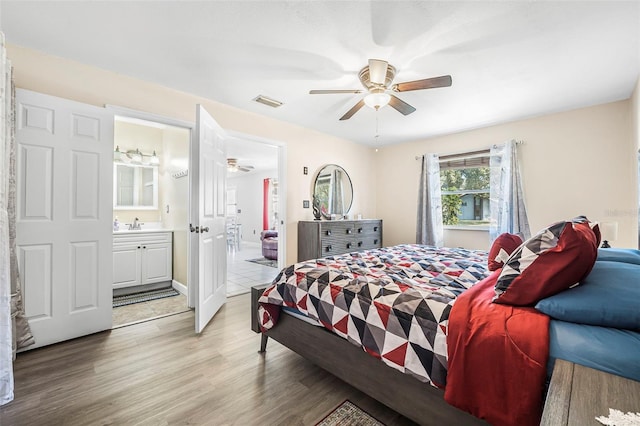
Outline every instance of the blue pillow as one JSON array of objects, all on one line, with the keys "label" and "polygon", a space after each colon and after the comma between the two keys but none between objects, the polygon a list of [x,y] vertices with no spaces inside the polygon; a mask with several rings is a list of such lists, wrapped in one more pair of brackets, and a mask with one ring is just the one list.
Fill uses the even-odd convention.
[{"label": "blue pillow", "polygon": [[597,261],[608,261],[628,263],[640,265],[640,250],[634,249],[621,249],[611,248],[605,249],[599,248],[597,255]]},{"label": "blue pillow", "polygon": [[640,265],[628,263],[605,261],[596,261],[592,271],[579,285],[539,301],[535,306],[537,310],[555,319],[569,322],[635,330],[640,330]]},{"label": "blue pillow", "polygon": [[637,359],[640,352],[640,333],[626,330],[577,324],[553,320],[549,324],[549,360],[548,364],[551,368],[556,359],[561,359],[635,380],[640,382],[640,364]]}]

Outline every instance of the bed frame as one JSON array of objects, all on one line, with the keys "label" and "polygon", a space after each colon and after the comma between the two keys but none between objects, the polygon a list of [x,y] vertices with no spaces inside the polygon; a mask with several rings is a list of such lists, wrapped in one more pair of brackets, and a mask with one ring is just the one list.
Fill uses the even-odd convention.
[{"label": "bed frame", "polygon": [[[275,327],[262,334],[260,352],[265,352],[268,338],[273,339],[371,397],[417,423],[424,425],[488,425],[483,421],[446,403],[443,391],[392,368],[368,354],[355,345],[323,328],[312,325],[288,315],[281,315]],[[259,298],[267,285],[252,287],[251,296],[251,327],[254,332],[260,333],[257,311]]]}]

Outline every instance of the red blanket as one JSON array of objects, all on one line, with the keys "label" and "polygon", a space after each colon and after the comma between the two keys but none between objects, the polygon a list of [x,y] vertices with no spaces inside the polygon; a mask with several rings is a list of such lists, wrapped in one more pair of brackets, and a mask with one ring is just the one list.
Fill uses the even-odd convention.
[{"label": "red blanket", "polygon": [[448,403],[487,421],[494,426],[509,425],[539,425],[543,404],[543,398],[549,342],[549,317],[532,308],[520,307],[490,303],[494,293],[494,286],[500,269],[459,296],[454,304],[449,318],[447,342],[448,352],[448,369],[445,399]]}]

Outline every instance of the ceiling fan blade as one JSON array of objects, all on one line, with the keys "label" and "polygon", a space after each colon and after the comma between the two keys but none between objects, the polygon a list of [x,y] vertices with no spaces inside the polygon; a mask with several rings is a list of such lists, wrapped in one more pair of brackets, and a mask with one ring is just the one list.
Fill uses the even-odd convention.
[{"label": "ceiling fan blade", "polygon": [[309,94],[358,94],[363,93],[363,91],[358,89],[337,89],[335,90],[311,90],[310,89]]},{"label": "ceiling fan blade", "polygon": [[387,71],[388,65],[387,61],[380,60],[376,59],[369,59],[369,78],[370,82],[375,84],[384,85],[386,78]]},{"label": "ceiling fan blade", "polygon": [[251,166],[238,166],[238,170],[239,170],[243,172],[248,172],[252,170],[254,168]]},{"label": "ceiling fan blade", "polygon": [[339,119],[341,121],[346,120],[350,118],[359,110],[365,105],[364,100],[361,100],[356,104]]},{"label": "ceiling fan blade", "polygon": [[452,80],[450,75],[443,76],[431,78],[400,83],[393,85],[392,89],[397,92],[401,92],[408,91],[417,90],[451,86]]},{"label": "ceiling fan blade", "polygon": [[389,105],[401,113],[406,116],[407,115],[413,113],[416,109],[412,106],[393,95],[389,95],[391,96],[390,98]]}]

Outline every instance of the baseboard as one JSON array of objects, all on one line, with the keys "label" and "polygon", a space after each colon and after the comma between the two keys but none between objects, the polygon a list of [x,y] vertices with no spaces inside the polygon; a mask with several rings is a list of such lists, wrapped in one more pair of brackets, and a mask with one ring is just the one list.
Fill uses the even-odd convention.
[{"label": "baseboard", "polygon": [[175,280],[172,280],[172,287],[177,291],[182,294],[186,296],[188,295],[188,291],[187,286]]}]

